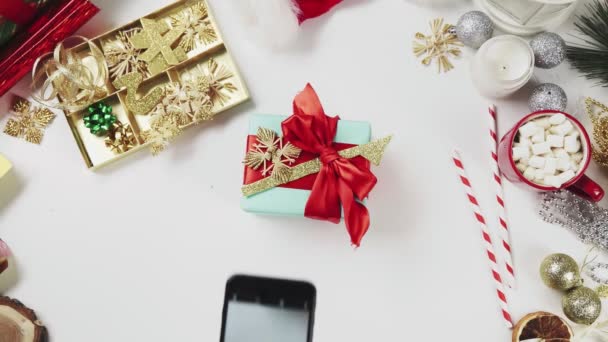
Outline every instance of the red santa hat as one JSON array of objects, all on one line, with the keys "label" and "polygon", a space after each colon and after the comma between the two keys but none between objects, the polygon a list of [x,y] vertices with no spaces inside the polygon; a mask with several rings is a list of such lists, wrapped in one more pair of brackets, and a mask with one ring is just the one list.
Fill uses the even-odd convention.
[{"label": "red santa hat", "polygon": [[233,0],[234,4],[242,13],[246,22],[250,27],[266,44],[276,47],[283,46],[295,40],[299,30],[299,26],[306,20],[323,15],[343,0]]}]

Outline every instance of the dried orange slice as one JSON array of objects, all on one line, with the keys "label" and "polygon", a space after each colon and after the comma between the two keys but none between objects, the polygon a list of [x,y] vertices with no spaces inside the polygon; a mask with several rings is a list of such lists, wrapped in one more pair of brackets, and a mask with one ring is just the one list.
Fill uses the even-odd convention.
[{"label": "dried orange slice", "polygon": [[539,339],[546,342],[569,342],[573,337],[573,332],[567,323],[561,318],[553,314],[545,312],[535,312],[524,316],[516,325],[513,331],[512,338],[512,342],[517,342],[529,340]]}]

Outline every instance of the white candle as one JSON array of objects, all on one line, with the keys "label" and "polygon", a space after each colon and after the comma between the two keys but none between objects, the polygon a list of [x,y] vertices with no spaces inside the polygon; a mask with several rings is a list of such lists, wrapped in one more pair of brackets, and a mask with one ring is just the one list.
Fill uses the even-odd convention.
[{"label": "white candle", "polygon": [[522,87],[528,82],[532,75],[534,67],[534,55],[532,49],[526,41],[517,36],[503,35],[491,39],[482,45],[471,62],[471,72],[474,83],[478,89],[483,95],[496,98],[508,96]]}]

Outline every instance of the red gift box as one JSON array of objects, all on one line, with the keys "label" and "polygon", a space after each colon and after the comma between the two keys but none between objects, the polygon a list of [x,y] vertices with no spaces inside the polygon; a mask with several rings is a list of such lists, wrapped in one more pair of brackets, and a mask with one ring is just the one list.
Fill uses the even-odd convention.
[{"label": "red gift box", "polygon": [[26,29],[16,37],[12,39],[0,54],[0,97],[4,94],[16,83],[31,70],[37,58],[53,50],[58,43],[70,36],[96,14],[100,10],[88,0],[60,0],[55,2]]}]

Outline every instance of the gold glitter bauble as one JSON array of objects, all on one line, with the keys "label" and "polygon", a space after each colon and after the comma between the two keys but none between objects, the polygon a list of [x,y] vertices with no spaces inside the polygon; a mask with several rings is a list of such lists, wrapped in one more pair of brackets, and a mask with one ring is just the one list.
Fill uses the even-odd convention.
[{"label": "gold glitter bauble", "polygon": [[584,286],[580,286],[571,290],[565,295],[562,298],[562,307],[565,315],[575,323],[589,325],[595,322],[595,321],[599,316],[601,312],[601,301],[597,293],[593,290]]},{"label": "gold glitter bauble", "polygon": [[547,256],[542,262],[540,268],[540,274],[543,281],[546,285],[552,288],[562,290],[567,290],[577,286],[581,285],[581,279],[578,266],[575,260],[571,257],[565,254],[558,253]]}]

